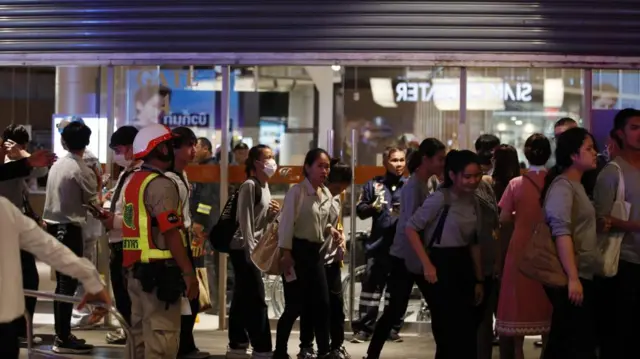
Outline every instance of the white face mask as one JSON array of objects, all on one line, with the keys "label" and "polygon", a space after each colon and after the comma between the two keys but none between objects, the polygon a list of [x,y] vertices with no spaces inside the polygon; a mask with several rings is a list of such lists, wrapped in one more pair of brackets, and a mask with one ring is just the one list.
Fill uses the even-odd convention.
[{"label": "white face mask", "polygon": [[127,168],[130,166],[131,162],[131,160],[128,160],[126,159],[124,154],[114,154],[114,155],[113,159],[116,164],[122,167]]},{"label": "white face mask", "polygon": [[278,167],[275,160],[273,159],[268,159],[264,164],[263,171],[269,178],[272,177],[275,173]]}]

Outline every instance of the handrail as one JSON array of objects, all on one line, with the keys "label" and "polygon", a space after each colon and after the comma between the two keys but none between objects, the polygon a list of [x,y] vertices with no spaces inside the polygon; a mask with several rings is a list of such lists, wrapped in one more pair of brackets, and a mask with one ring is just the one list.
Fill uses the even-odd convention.
[{"label": "handrail", "polygon": [[[75,297],[46,292],[24,289],[24,295],[26,296],[44,299],[48,299],[61,302],[76,304],[80,303],[81,299]],[[133,338],[131,334],[131,328],[124,318],[113,305],[108,306],[104,303],[96,302],[87,303],[87,304],[107,310],[121,325],[127,336],[127,343]],[[25,314],[27,325],[27,342],[28,354],[30,358],[33,352],[42,352],[32,347],[33,337],[33,331],[31,319],[28,314]],[[130,359],[135,359],[135,345],[127,345],[129,348]]]}]

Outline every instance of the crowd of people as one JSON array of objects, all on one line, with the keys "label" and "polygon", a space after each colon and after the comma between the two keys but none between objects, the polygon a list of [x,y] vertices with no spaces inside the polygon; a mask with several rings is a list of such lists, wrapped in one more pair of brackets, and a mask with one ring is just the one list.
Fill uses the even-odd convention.
[{"label": "crowd of people", "polygon": [[[427,138],[407,154],[403,148],[387,148],[382,155],[386,173],[364,184],[355,215],[373,220],[369,237],[365,240],[366,266],[352,343],[369,342],[366,359],[379,359],[386,342],[401,342],[403,319],[415,285],[429,306],[437,359],[492,359],[494,344],[499,344],[500,359],[524,359],[524,336],[541,335],[542,359],[637,358],[640,354],[633,341],[636,337],[640,255],[637,242],[640,165],[640,111],[625,108],[615,118],[606,151],[599,155],[594,137],[570,118],[558,120],[552,140],[536,132],[523,143],[528,167],[523,173],[516,149],[487,133],[476,140],[474,150],[449,150],[437,138]],[[229,319],[227,358],[289,358],[288,343],[295,321],[300,319],[299,359],[351,358],[345,347],[345,319],[341,275],[346,246],[342,223],[342,197],[352,181],[352,169],[320,148],[308,151],[303,162],[304,180],[288,189],[282,205],[271,196],[268,183],[278,168],[272,149],[265,145],[237,147],[248,178],[229,196],[234,213],[221,213],[215,188],[206,183],[190,183],[185,172],[186,165],[215,163],[212,144],[185,127],[170,129],[160,125],[118,128],[109,141],[115,163],[122,168],[114,187],[103,192],[103,179],[94,157],[86,149],[92,131],[77,118],[59,129],[67,155],[56,161],[49,152],[27,153],[28,135],[22,126],[11,126],[3,132],[1,152],[7,163],[0,166],[0,219],[11,234],[2,248],[16,252],[16,260],[3,262],[0,269],[20,272],[25,289],[39,288],[34,255],[56,268],[56,293],[112,302],[95,270],[95,239],[100,233],[89,229],[91,219],[108,231],[111,254],[110,267],[115,304],[133,330],[129,339],[121,329],[107,334],[108,343],[129,345],[143,358],[208,358],[194,343],[193,327],[202,302],[197,268],[202,267],[205,242],[214,239],[216,222],[231,218],[235,225],[227,247],[234,277]],[[273,344],[262,272],[254,261],[253,253],[276,224],[275,253],[283,281],[285,305]],[[560,264],[567,285],[553,286],[529,277],[520,269],[537,223],[545,223],[552,235],[555,258]],[[2,280],[0,287],[18,295],[0,297],[0,345],[10,358],[17,357],[18,340],[27,336],[23,309],[34,315],[35,299],[22,299],[19,287]],[[84,315],[69,303],[54,302],[55,338],[53,352],[75,354],[91,353],[92,345],[70,333],[75,317]],[[28,203],[29,179],[48,175],[44,212],[40,218]],[[603,270],[603,250],[615,238],[622,238],[612,272]],[[96,323],[105,313],[95,308],[84,313]],[[622,202],[628,212],[621,218],[614,208]],[[377,311],[383,298],[386,304],[381,317]]]}]

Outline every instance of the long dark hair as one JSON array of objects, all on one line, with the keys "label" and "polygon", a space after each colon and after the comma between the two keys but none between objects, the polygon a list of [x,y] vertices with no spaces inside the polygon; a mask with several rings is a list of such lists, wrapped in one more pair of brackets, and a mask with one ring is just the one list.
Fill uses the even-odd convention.
[{"label": "long dark hair", "polygon": [[493,155],[494,161],[494,168],[492,176],[494,192],[498,201],[500,200],[509,182],[512,179],[520,175],[520,168],[517,151],[514,147],[506,144],[502,144],[495,150]]},{"label": "long dark hair", "polygon": [[444,182],[441,187],[447,188],[451,188],[453,185],[453,181],[450,177],[449,173],[458,174],[464,171],[467,166],[471,164],[475,164],[479,165],[479,158],[477,154],[471,151],[467,150],[452,150],[447,153],[445,160],[444,177]]},{"label": "long dark hair", "polygon": [[320,156],[324,154],[330,161],[331,158],[327,151],[321,148],[316,148],[307,152],[305,156],[303,169],[303,173],[305,177],[308,177],[308,174],[306,170],[306,166],[307,166],[311,167]]},{"label": "long dark hair", "polygon": [[550,169],[545,178],[545,183],[541,193],[540,202],[543,206],[548,189],[553,181],[573,165],[573,161],[572,156],[580,153],[580,150],[586,138],[590,137],[595,145],[595,140],[591,134],[585,129],[580,127],[576,127],[567,130],[558,136],[557,139],[555,154],[555,165]]},{"label": "long dark hair", "polygon": [[260,157],[264,149],[270,149],[270,147],[266,145],[262,144],[257,145],[252,147],[249,151],[248,156],[245,162],[245,172],[248,178],[250,177],[252,171],[256,171],[255,162],[260,160]]}]

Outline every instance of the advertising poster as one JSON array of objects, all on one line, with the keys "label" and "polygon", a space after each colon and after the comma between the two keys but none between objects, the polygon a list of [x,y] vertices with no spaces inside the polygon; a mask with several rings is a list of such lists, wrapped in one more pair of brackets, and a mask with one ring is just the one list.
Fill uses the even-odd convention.
[{"label": "advertising poster", "polygon": [[[190,71],[186,69],[151,69],[147,70],[128,70],[127,75],[127,124],[140,128],[151,123],[161,123],[172,128],[181,126],[215,129],[220,127],[219,113],[216,109],[218,90],[221,86],[219,77],[214,69],[198,70]],[[230,98],[230,118],[237,122],[238,116],[238,95],[235,91],[231,91]],[[233,90],[234,76],[231,76],[231,87]],[[236,129],[238,124],[232,122]]]}]

